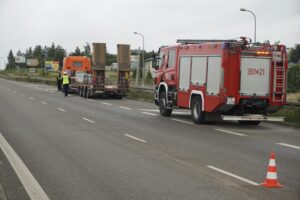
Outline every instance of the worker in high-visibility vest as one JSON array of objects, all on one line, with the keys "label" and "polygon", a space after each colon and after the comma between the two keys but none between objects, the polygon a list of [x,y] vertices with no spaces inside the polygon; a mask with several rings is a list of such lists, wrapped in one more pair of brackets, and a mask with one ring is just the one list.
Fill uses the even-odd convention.
[{"label": "worker in high-visibility vest", "polygon": [[67,73],[68,72],[64,72],[64,74],[62,78],[63,80],[63,87],[65,95],[66,96],[68,96],[69,84],[70,82],[69,77]]},{"label": "worker in high-visibility vest", "polygon": [[57,80],[57,85],[58,91],[61,91],[62,87],[61,89],[62,79],[62,74],[60,70],[58,71]]}]

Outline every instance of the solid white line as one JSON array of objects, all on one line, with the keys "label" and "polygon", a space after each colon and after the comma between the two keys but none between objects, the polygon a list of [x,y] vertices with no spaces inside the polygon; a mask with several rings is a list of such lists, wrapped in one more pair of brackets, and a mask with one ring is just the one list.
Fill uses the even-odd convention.
[{"label": "solid white line", "polygon": [[187,124],[192,125],[193,125],[193,123],[188,121],[177,119],[172,118],[173,121],[175,121]]},{"label": "solid white line", "polygon": [[107,105],[112,105],[112,104],[105,102],[101,102],[102,104]]},{"label": "solid white line", "polygon": [[221,129],[216,129],[214,130],[218,131],[231,134],[241,136],[247,136],[247,135],[235,132]]},{"label": "solid white line", "polygon": [[124,109],[129,110],[133,110],[131,108],[127,107],[120,106],[118,107]]},{"label": "solid white line", "polygon": [[34,100],[34,97],[29,97],[29,99]]},{"label": "solid white line", "polygon": [[300,147],[298,146],[288,144],[284,143],[278,143],[276,144],[288,147],[293,148],[300,150]]},{"label": "solid white line", "polygon": [[47,103],[43,101],[41,101],[41,103],[46,105]]},{"label": "solid white line", "polygon": [[89,120],[91,119],[83,118],[82,119],[91,123],[95,123],[95,121]]},{"label": "solid white line", "polygon": [[144,140],[133,136],[128,134],[123,134],[126,136],[130,138],[143,143],[147,143],[148,142]]},{"label": "solid white line", "polygon": [[3,152],[7,158],[17,175],[24,187],[31,200],[49,200],[49,198],[40,185],[20,158],[10,145],[3,136],[1,132],[0,133],[0,146]]},{"label": "solid white line", "polygon": [[57,109],[61,111],[65,112],[67,111],[63,109],[58,107]]},{"label": "solid white line", "polygon": [[141,112],[144,114],[154,116],[159,116],[157,114],[146,112]]},{"label": "solid white line", "polygon": [[253,185],[256,186],[260,185],[259,184],[250,180],[244,178],[231,173],[215,167],[213,166],[208,165],[207,167],[214,170],[227,175],[240,180]]}]

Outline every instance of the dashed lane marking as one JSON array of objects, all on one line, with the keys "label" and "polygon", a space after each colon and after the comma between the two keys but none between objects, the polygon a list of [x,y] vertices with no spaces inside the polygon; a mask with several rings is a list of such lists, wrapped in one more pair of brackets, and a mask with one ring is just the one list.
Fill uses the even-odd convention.
[{"label": "dashed lane marking", "polygon": [[34,100],[34,97],[28,97],[29,99]]},{"label": "dashed lane marking", "polygon": [[159,112],[159,110],[153,109],[137,109],[141,111],[155,112]]},{"label": "dashed lane marking", "polygon": [[30,199],[49,200],[49,198],[38,182],[21,159],[10,145],[6,140],[0,131],[0,146],[12,167],[16,173],[30,198]]},{"label": "dashed lane marking", "polygon": [[288,147],[300,150],[300,147],[298,146],[285,143],[276,143],[279,145]]},{"label": "dashed lane marking", "polygon": [[47,103],[48,102],[41,101],[42,104],[46,105]]},{"label": "dashed lane marking", "polygon": [[147,143],[148,142],[144,140],[136,137],[128,134],[123,134],[126,136],[130,138],[143,143]]},{"label": "dashed lane marking", "polygon": [[121,106],[118,107],[124,109],[128,110],[132,110],[132,108]]},{"label": "dashed lane marking", "polygon": [[144,114],[154,116],[159,116],[157,114],[146,112],[141,112]]},{"label": "dashed lane marking", "polygon": [[222,129],[214,129],[217,131],[226,133],[235,135],[240,136],[248,136],[245,134],[243,134],[235,132]]},{"label": "dashed lane marking", "polygon": [[178,119],[172,118],[172,120],[178,122],[187,124],[192,125],[193,125],[193,123],[188,121]]},{"label": "dashed lane marking", "polygon": [[107,105],[113,105],[111,103],[103,102],[101,102],[102,104]]},{"label": "dashed lane marking", "polygon": [[237,179],[245,182],[255,186],[258,186],[259,184],[250,180],[239,176],[223,170],[213,166],[208,165],[207,167],[218,172],[222,173]]},{"label": "dashed lane marking", "polygon": [[63,109],[58,107],[57,109],[63,112],[65,112],[67,111]]},{"label": "dashed lane marking", "polygon": [[95,123],[96,122],[87,118],[82,118],[82,119],[91,123]]}]

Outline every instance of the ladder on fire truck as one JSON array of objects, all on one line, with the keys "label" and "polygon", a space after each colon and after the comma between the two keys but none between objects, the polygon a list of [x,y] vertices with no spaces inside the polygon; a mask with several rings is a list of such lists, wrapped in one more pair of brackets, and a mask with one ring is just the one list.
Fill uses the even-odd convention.
[{"label": "ladder on fire truck", "polygon": [[273,91],[273,102],[283,102],[284,100],[286,84],[286,76],[284,66],[285,58],[282,58],[281,61],[276,60],[278,59],[273,59],[274,63],[274,74]]}]

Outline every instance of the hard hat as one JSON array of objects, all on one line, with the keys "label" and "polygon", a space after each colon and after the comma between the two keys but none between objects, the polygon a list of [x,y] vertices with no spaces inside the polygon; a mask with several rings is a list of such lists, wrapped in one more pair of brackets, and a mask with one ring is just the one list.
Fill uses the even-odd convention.
[{"label": "hard hat", "polygon": [[66,75],[67,73],[65,70],[64,74]]}]

